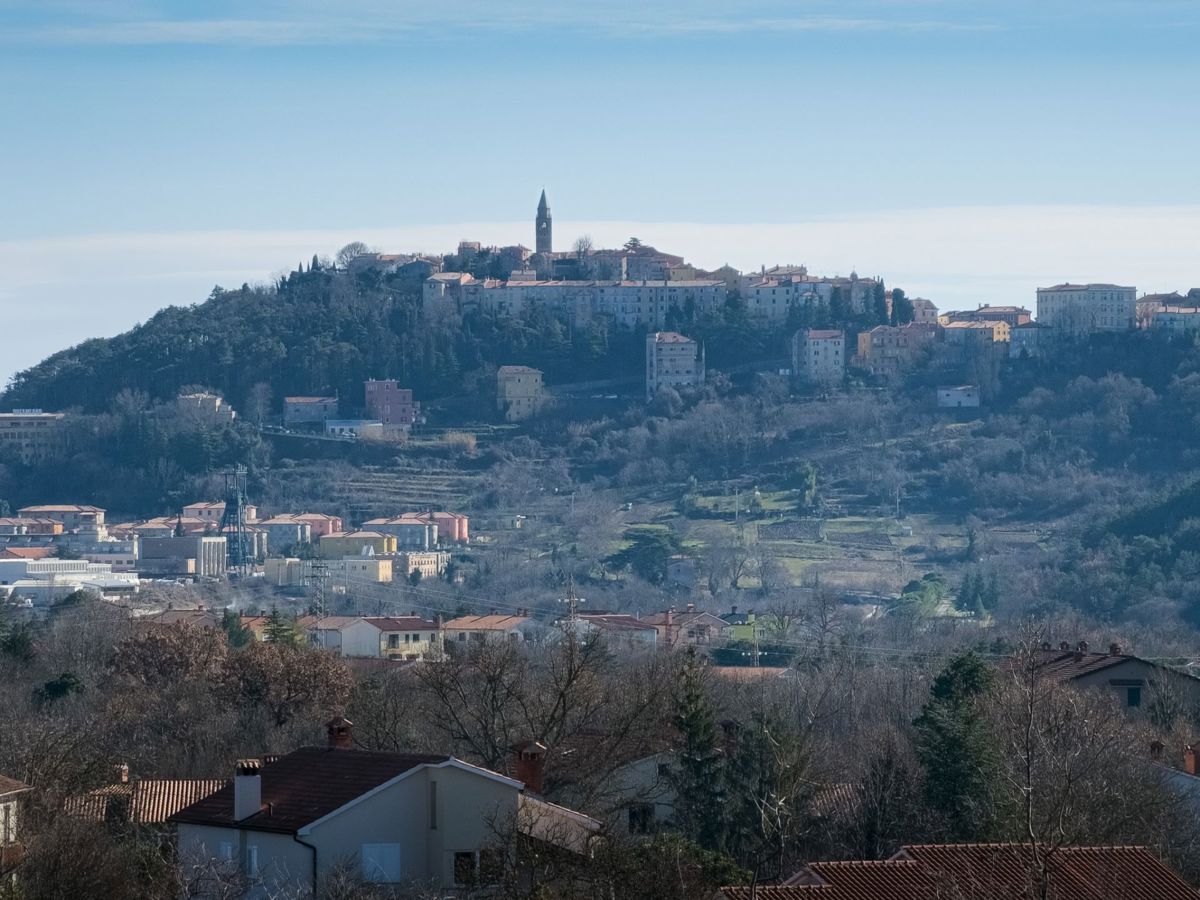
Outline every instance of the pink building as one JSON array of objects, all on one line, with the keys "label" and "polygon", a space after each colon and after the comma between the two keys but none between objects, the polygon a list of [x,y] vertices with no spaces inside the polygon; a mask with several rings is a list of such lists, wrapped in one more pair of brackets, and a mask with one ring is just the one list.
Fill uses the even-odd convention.
[{"label": "pink building", "polygon": [[316,541],[322,536],[343,531],[343,521],[340,517],[321,513],[302,513],[286,516],[297,521],[307,523],[311,530],[311,540]]},{"label": "pink building", "polygon": [[365,382],[365,404],[367,417],[382,422],[385,429],[408,429],[417,421],[421,405],[413,400],[412,390],[400,388],[396,380],[376,380],[372,379]]}]

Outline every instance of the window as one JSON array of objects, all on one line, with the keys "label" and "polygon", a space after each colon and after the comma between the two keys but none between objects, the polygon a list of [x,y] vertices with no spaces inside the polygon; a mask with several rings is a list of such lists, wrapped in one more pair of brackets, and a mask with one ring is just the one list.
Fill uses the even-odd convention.
[{"label": "window", "polygon": [[628,829],[630,834],[641,835],[650,834],[653,829],[655,806],[651,803],[637,803],[628,808]]},{"label": "window", "polygon": [[471,886],[477,882],[476,863],[476,855],[474,851],[461,851],[454,853],[453,864],[453,878],[456,886]]},{"label": "window", "polygon": [[361,850],[362,877],[367,883],[394,883],[399,881],[401,876],[400,847],[399,843],[382,843],[380,844],[362,844]]},{"label": "window", "polygon": [[223,841],[218,844],[218,858],[224,862],[232,862],[234,857],[233,842]]},{"label": "window", "polygon": [[255,845],[247,846],[246,861],[246,873],[251,876],[256,876],[259,871],[258,847]]},{"label": "window", "polygon": [[436,830],[438,826],[437,819],[437,781],[431,781],[429,795],[429,814],[430,830]]},{"label": "window", "polygon": [[1142,698],[1142,688],[1139,686],[1131,686],[1126,688],[1126,705],[1129,707],[1140,707]]},{"label": "window", "polygon": [[388,634],[388,649],[394,649],[398,648],[399,644],[399,634]]}]

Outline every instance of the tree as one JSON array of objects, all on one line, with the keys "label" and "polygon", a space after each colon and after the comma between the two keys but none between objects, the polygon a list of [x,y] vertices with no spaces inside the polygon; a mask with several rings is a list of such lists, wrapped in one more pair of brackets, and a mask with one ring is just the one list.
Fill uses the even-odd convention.
[{"label": "tree", "polygon": [[880,325],[887,324],[889,319],[886,292],[884,284],[882,280],[877,280],[874,285],[872,297],[871,316],[869,324],[874,325]]},{"label": "tree", "polygon": [[272,393],[270,384],[264,381],[259,381],[253,385],[247,395],[246,408],[247,415],[253,420],[258,427],[262,426],[264,420],[270,411]]},{"label": "tree", "polygon": [[635,252],[643,246],[641,241],[636,237],[632,237],[623,244],[623,250],[631,252]]},{"label": "tree", "polygon": [[372,252],[371,248],[362,241],[352,241],[341,248],[337,253],[335,257],[335,261],[337,268],[345,270],[351,261],[357,257],[368,254]]},{"label": "tree", "polygon": [[587,234],[576,239],[572,247],[572,250],[578,259],[582,260],[586,259],[593,249],[593,243],[592,238]]},{"label": "tree", "polygon": [[675,725],[680,735],[681,745],[671,779],[676,794],[675,823],[681,832],[709,851],[722,847],[725,821],[724,809],[725,795],[720,751],[717,744],[717,727],[713,711],[704,691],[703,662],[690,647],[681,674],[676,703]]},{"label": "tree", "polygon": [[304,636],[297,627],[294,619],[281,613],[277,606],[273,605],[264,628],[264,641],[283,647],[296,647],[305,644]]},{"label": "tree", "polygon": [[924,769],[927,802],[942,816],[947,839],[968,841],[981,840],[988,834],[993,817],[992,799],[999,763],[995,737],[984,711],[985,702],[995,693],[995,674],[990,665],[972,651],[953,658],[932,683],[929,699],[915,723],[918,754]]},{"label": "tree", "polygon": [[892,300],[891,323],[894,326],[902,325],[913,321],[915,312],[912,302],[906,298],[904,291],[898,288],[892,288]]},{"label": "tree", "polygon": [[230,656],[228,677],[238,701],[248,707],[258,707],[265,710],[276,727],[283,727],[298,716],[328,716],[341,712],[348,698],[352,684],[350,672],[342,662],[326,651],[289,647],[279,644],[256,641]]}]

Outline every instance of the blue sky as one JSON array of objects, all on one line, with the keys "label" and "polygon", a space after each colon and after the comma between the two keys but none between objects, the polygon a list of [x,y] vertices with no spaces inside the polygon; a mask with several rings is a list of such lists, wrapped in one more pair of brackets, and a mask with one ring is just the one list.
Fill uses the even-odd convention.
[{"label": "blue sky", "polygon": [[[784,226],[803,225],[811,246],[816,225],[833,218],[917,227],[931,211],[1071,209],[1074,223],[1038,241],[1061,241],[1064,260],[1081,253],[1079,225],[1116,228],[1127,211],[1151,234],[1160,226],[1200,239],[1195,218],[1145,210],[1198,207],[1200,4],[1189,0],[845,0],[540,3],[493,0],[190,3],[131,0],[0,2],[0,260],[16,260],[0,273],[0,305],[31,332],[14,357],[0,361],[1,376],[85,335],[121,331],[159,306],[200,300],[212,282],[262,279],[300,256],[337,248],[304,243],[374,233],[432,244],[467,226],[530,243],[524,227],[543,185],[549,190],[560,243],[610,224],[660,223],[662,239],[690,234],[673,225],[769,225],[775,253]],[[962,255],[985,259],[982,247],[913,247],[922,258],[902,271],[956,299],[978,292],[1025,289],[964,281]],[[789,256],[819,270],[853,265],[872,273],[889,261],[879,230],[863,225],[873,239],[856,245],[853,228],[842,228],[844,246],[798,247]],[[1145,260],[1112,260],[1112,271],[1063,271],[1072,278],[1186,278],[1192,259],[1158,259],[1151,270]],[[1020,260],[1028,218],[1012,217],[1011,234],[993,249],[994,270],[1044,275]],[[739,228],[728,249],[705,242],[703,263],[759,264],[753,229]],[[79,269],[90,256],[20,267],[21,260],[54,260],[54,249],[102,246],[113,235],[102,279]],[[171,265],[146,266],[146,249],[165,236],[175,238]],[[256,261],[219,252],[234,231],[262,254]]]}]

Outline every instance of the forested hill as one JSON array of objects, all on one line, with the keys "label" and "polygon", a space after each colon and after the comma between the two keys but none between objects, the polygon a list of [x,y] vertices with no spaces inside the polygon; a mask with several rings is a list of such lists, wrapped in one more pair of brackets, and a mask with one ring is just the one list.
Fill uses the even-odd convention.
[{"label": "forested hill", "polygon": [[364,379],[394,377],[426,398],[458,393],[487,367],[519,362],[544,369],[550,381],[607,376],[640,363],[639,335],[608,335],[601,327],[574,333],[552,317],[533,315],[520,320],[470,317],[460,325],[431,327],[421,319],[420,286],[367,272],[352,276],[313,265],[284,277],[275,286],[213,291],[205,302],[186,307],[168,307],[130,331],[110,339],[94,339],[58,353],[14,377],[0,402],[6,407],[81,408],[86,412],[104,412],[123,389],[145,392],[152,400],[167,400],[185,386],[203,386],[223,394],[236,408],[248,403],[256,385],[267,384],[276,411],[285,395],[337,392],[351,408],[361,402]]}]

